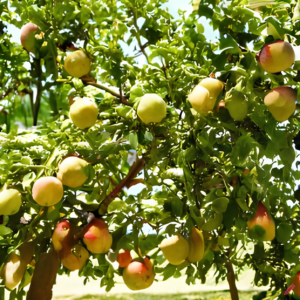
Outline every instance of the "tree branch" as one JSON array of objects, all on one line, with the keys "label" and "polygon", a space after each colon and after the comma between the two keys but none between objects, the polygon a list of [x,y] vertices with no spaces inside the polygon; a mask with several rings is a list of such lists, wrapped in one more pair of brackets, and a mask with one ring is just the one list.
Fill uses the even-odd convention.
[{"label": "tree branch", "polygon": [[144,159],[137,159],[137,160],[131,167],[128,174],[126,176],[118,185],[102,202],[99,207],[98,211],[100,215],[104,215],[108,212],[107,211],[109,205],[116,197],[121,191],[132,179],[136,177],[136,176],[144,167],[145,163]]},{"label": "tree branch", "polygon": [[39,58],[37,61],[36,59],[36,66],[38,70],[38,77],[37,88],[37,92],[36,99],[34,105],[33,125],[34,126],[36,126],[37,125],[39,109],[40,107],[41,100],[43,88],[42,83],[42,77],[41,62]]},{"label": "tree branch", "polygon": [[230,247],[227,254],[228,260],[225,264],[227,271],[227,280],[229,284],[230,291],[231,297],[232,300],[239,300],[238,289],[237,291],[235,275],[233,267],[229,257],[230,255],[231,249]]},{"label": "tree branch", "polygon": [[86,84],[91,85],[100,89],[104,90],[114,96],[121,99],[122,103],[128,106],[132,106],[131,102],[130,104],[129,102],[126,98],[121,95],[113,90],[105,86],[98,83],[91,82],[87,82]]},{"label": "tree branch", "polygon": [[[137,33],[136,37],[141,51],[145,57],[149,65],[149,59],[147,53],[145,52],[145,48],[147,48],[143,45],[142,44],[140,36],[140,34],[139,30],[140,30],[137,24],[137,20],[135,11],[133,10],[132,9],[134,20],[134,26],[136,29],[136,33]],[[147,45],[147,44],[148,43],[144,44]]]}]

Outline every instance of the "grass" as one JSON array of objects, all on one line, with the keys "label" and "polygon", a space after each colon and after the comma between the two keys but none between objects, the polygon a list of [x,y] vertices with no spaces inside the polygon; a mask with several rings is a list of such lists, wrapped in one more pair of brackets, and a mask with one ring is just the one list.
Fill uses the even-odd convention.
[{"label": "grass", "polygon": [[[217,292],[205,292],[182,294],[147,294],[137,293],[133,294],[111,295],[87,295],[79,297],[77,296],[67,297],[69,296],[61,297],[56,297],[55,300],[231,300],[229,291],[219,291]],[[252,299],[252,296],[257,294],[260,292],[255,292],[239,292],[240,300],[248,300]]]}]

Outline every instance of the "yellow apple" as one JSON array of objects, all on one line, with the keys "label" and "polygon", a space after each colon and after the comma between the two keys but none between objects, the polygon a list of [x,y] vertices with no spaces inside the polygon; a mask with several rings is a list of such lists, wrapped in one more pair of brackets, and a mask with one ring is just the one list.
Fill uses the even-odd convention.
[{"label": "yellow apple", "polygon": [[22,204],[21,195],[19,191],[15,189],[7,189],[9,190],[5,190],[0,193],[0,215],[12,215],[18,212]]},{"label": "yellow apple", "polygon": [[183,238],[181,234],[179,234],[179,233],[171,237],[167,238],[166,238],[161,242],[160,246],[159,246],[163,253],[165,257],[169,262],[170,264],[174,265],[178,265],[184,262],[186,259],[189,253],[189,243]]},{"label": "yellow apple", "polygon": [[62,162],[59,166],[59,171],[58,169],[57,177],[62,183],[62,184],[72,188],[76,188],[79,187],[84,184],[88,177],[85,174],[83,169],[89,164],[84,160],[73,156],[72,157],[68,157],[62,161]]},{"label": "yellow apple", "polygon": [[54,177],[49,176],[45,177],[42,177],[37,180],[34,184],[32,190],[32,194],[33,198],[39,205],[44,206],[52,206],[59,202],[62,199],[63,195],[63,186],[60,180]]},{"label": "yellow apple", "polygon": [[163,99],[159,96],[156,94],[145,94],[141,99],[138,106],[137,111],[137,113],[139,117],[145,124],[154,123],[158,123],[162,121],[162,119],[166,117],[166,111],[167,105]]},{"label": "yellow apple", "polygon": [[92,126],[96,123],[98,114],[98,109],[95,103],[92,99],[85,97],[83,98],[74,98],[75,102],[71,105],[70,110],[70,117],[75,126],[81,129],[84,129]]},{"label": "yellow apple", "polygon": [[76,270],[80,270],[85,264],[87,260],[89,257],[89,253],[82,245],[78,244],[71,249],[71,250],[68,255],[62,258],[61,261],[63,265],[64,266],[68,269],[72,271]]},{"label": "yellow apple", "polygon": [[71,53],[69,53],[64,62],[64,69],[72,76],[78,78],[88,74],[90,70],[90,60],[82,50],[78,50]]},{"label": "yellow apple", "polygon": [[277,121],[282,122],[288,120],[289,118],[294,112],[296,108],[297,92],[297,91],[289,87],[283,86],[284,87],[279,87],[275,88],[265,96],[264,101],[265,104],[270,112]]}]

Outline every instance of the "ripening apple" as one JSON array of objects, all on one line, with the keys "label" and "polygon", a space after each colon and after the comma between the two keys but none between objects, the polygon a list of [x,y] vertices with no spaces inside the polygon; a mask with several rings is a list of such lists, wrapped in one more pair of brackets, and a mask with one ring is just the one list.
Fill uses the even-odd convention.
[{"label": "ripening apple", "polygon": [[34,184],[32,190],[32,194],[33,198],[39,205],[44,206],[52,206],[59,202],[62,199],[63,195],[63,186],[60,180],[54,177],[48,176],[46,177],[42,177],[37,180]]},{"label": "ripening apple", "polygon": [[117,259],[117,260],[119,264],[120,265],[118,266],[123,268],[128,266],[132,260],[132,257],[129,250],[121,249],[120,250],[118,254]]},{"label": "ripening apple", "polygon": [[84,183],[87,179],[88,178],[84,172],[84,166],[85,168],[88,164],[86,161],[77,157],[71,156],[73,157],[68,157],[62,161],[60,165],[59,164],[59,169],[57,174],[57,178],[62,182],[62,184],[72,188],[76,188],[79,187],[84,184]]},{"label": "ripening apple", "polygon": [[140,290],[145,289],[151,286],[154,280],[155,274],[153,269],[153,265],[148,257],[146,257],[143,262],[136,260],[134,260],[124,269],[123,274],[123,278],[124,282],[129,289],[134,290]]},{"label": "ripening apple", "polygon": [[21,30],[21,34],[20,38],[22,46],[29,52],[35,53],[35,36],[38,31],[39,31],[39,27],[36,25],[30,22],[23,26]]},{"label": "ripening apple", "polygon": [[84,129],[92,126],[96,123],[98,114],[98,109],[95,103],[92,99],[85,97],[83,98],[74,98],[75,102],[71,105],[70,110],[70,117],[75,126],[81,129]]},{"label": "ripening apple", "polygon": [[282,122],[288,120],[289,118],[294,112],[296,108],[297,92],[297,91],[289,87],[283,86],[275,88],[266,95],[264,99],[264,102],[270,112],[277,121]]},{"label": "ripening apple", "polygon": [[10,253],[5,263],[1,272],[1,276],[3,277],[5,285],[8,289],[13,290],[21,281],[25,273],[27,266],[31,261],[33,256],[34,246],[33,242],[25,242],[18,248],[20,255],[15,251]]},{"label": "ripening apple", "polygon": [[178,234],[175,235],[171,237],[167,238],[164,239],[159,246],[163,253],[165,257],[169,262],[170,264],[174,265],[178,265],[184,262],[186,259],[189,253],[189,245],[188,241],[184,239],[182,235],[178,233]]},{"label": "ripening apple", "polygon": [[15,189],[9,189],[2,191],[0,194],[0,215],[12,215],[18,212],[22,204],[21,195],[19,191]]},{"label": "ripening apple", "polygon": [[162,121],[162,119],[166,117],[166,113],[167,105],[165,101],[159,96],[156,94],[145,94],[145,95],[141,97],[137,110],[137,113],[139,117],[145,124],[154,123],[158,123]]},{"label": "ripening apple", "polygon": [[203,115],[207,115],[209,111],[212,111],[215,105],[218,96],[223,89],[224,87],[224,83],[216,79],[212,78],[205,78],[198,84],[188,96],[188,99],[194,109],[199,113]]},{"label": "ripening apple", "polygon": [[87,247],[88,250],[92,253],[98,254],[105,253],[109,250],[112,244],[112,237],[108,230],[106,223],[102,220],[95,218],[90,222],[90,223],[86,225],[86,233],[84,234],[83,241]]},{"label": "ripening apple", "polygon": [[57,225],[53,233],[52,238],[52,243],[55,250],[55,251],[59,253],[60,258],[63,258],[68,256],[71,250],[75,245],[77,242],[74,238],[75,233],[76,229],[74,225],[72,225],[69,221],[65,220],[61,220]]},{"label": "ripening apple", "polygon": [[68,255],[64,256],[61,260],[62,264],[68,269],[72,271],[79,270],[84,266],[86,262],[89,257],[89,253],[82,245],[78,244],[76,244],[71,250]]},{"label": "ripening apple", "polygon": [[264,70],[270,73],[275,73],[283,71],[291,67],[295,60],[295,53],[293,47],[287,42],[280,40],[266,45],[261,49],[261,50],[258,56],[258,61]]},{"label": "ripening apple", "polygon": [[300,295],[300,273],[299,271],[293,279],[291,283],[292,284],[296,285],[295,286],[293,290],[295,294],[296,293],[299,297]]},{"label": "ripening apple", "polygon": [[242,121],[247,116],[248,110],[248,104],[245,96],[246,95],[241,92],[234,89],[233,89],[226,94],[225,101],[226,107],[228,110],[230,115],[234,120],[238,121]]},{"label": "ripening apple", "polygon": [[[250,231],[254,229],[258,233],[261,227],[266,231],[261,235],[256,237],[260,240],[263,241],[271,241],[274,239],[275,235],[275,224],[273,219],[269,214],[265,206],[260,202],[259,201],[257,208],[256,214],[255,217],[247,222]],[[258,229],[254,227],[259,226]]]},{"label": "ripening apple", "polygon": [[69,53],[64,62],[64,69],[72,76],[78,78],[88,74],[90,70],[90,60],[82,50],[78,50],[71,53]]}]

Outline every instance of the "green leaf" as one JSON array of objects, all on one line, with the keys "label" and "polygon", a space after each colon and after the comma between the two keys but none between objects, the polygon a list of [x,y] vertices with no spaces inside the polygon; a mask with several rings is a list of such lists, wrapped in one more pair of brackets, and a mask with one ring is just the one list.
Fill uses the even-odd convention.
[{"label": "green leaf", "polygon": [[285,222],[281,222],[278,226],[276,230],[276,239],[281,243],[286,243],[291,237],[293,230],[293,226],[290,224]]},{"label": "green leaf", "polygon": [[9,234],[13,232],[12,230],[4,225],[0,225],[0,236],[4,236]]},{"label": "green leaf", "polygon": [[229,199],[225,197],[222,197],[215,199],[212,204],[212,209],[218,213],[222,213],[226,211],[229,201]]}]

